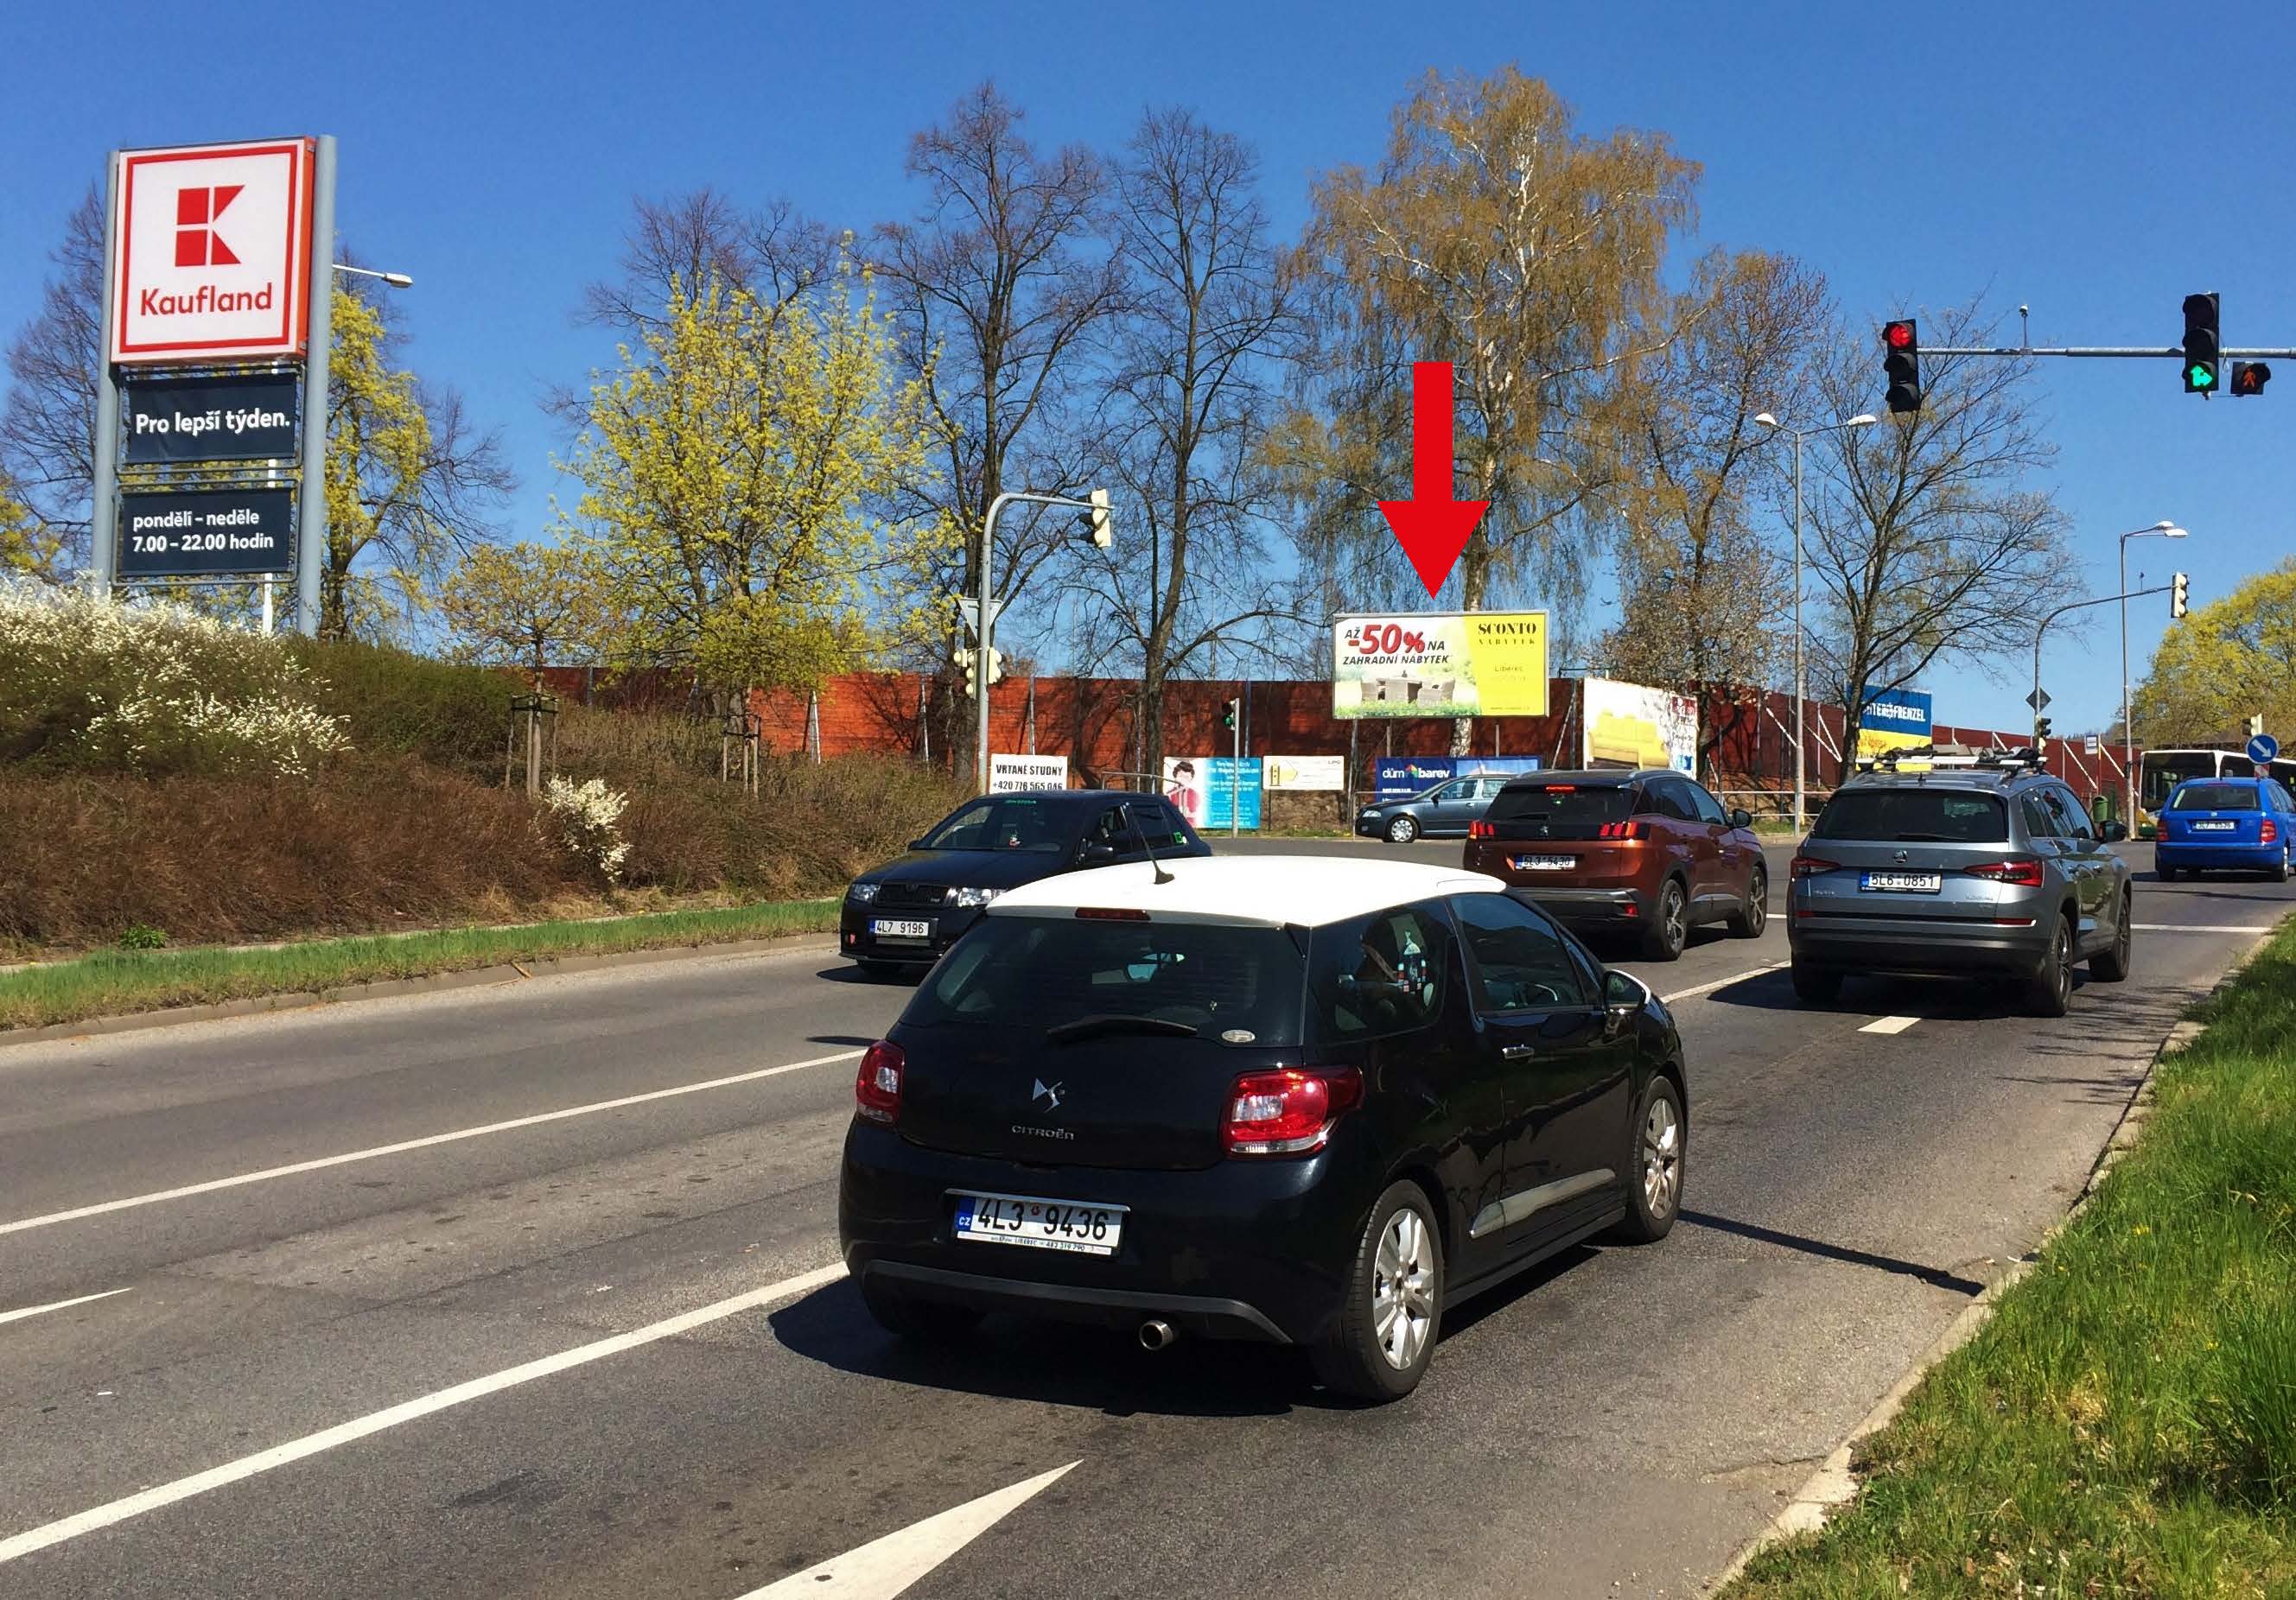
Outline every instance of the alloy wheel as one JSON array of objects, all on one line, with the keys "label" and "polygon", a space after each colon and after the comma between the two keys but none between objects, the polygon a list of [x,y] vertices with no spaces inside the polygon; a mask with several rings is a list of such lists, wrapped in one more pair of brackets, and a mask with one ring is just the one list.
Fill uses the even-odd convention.
[{"label": "alloy wheel", "polygon": [[1759,936],[1765,927],[1767,919],[1767,873],[1758,868],[1752,876],[1744,913],[1745,922],[1751,935]]},{"label": "alloy wheel", "polygon": [[1407,1371],[1416,1363],[1431,1335],[1435,1315],[1432,1255],[1427,1221],[1414,1207],[1406,1204],[1396,1211],[1383,1231],[1375,1259],[1373,1288],[1373,1333],[1384,1359],[1394,1370]]},{"label": "alloy wheel", "polygon": [[1653,1096],[1642,1134],[1642,1182],[1646,1211],[1653,1221],[1662,1221],[1670,1216],[1678,1200],[1682,1149],[1680,1119],[1670,1097],[1661,1094]]},{"label": "alloy wheel", "polygon": [[1661,914],[1664,923],[1664,934],[1669,949],[1680,950],[1686,942],[1686,900],[1677,886],[1662,897]]},{"label": "alloy wheel", "polygon": [[2056,952],[2054,982],[2060,998],[2069,1003],[2073,986],[2073,939],[2070,924],[2061,920],[2055,940]]}]

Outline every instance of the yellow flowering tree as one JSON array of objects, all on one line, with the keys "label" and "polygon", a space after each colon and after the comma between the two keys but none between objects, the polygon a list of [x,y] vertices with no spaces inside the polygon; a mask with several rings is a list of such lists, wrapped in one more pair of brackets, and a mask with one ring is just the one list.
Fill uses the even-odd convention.
[{"label": "yellow flowering tree", "polygon": [[551,544],[522,543],[509,546],[481,546],[472,551],[444,583],[439,607],[461,656],[478,662],[521,665],[537,678],[554,653],[564,660],[595,659],[611,633],[612,608],[607,594],[604,568],[596,551],[578,541]]},{"label": "yellow flowering tree", "polygon": [[430,390],[395,360],[397,339],[379,312],[363,298],[339,289],[334,293],[328,395],[325,488],[329,523],[321,583],[321,635],[332,639],[387,633],[390,617],[426,609],[430,593],[455,554],[474,549],[489,533],[486,514],[507,494],[512,481],[491,434],[472,436],[464,425],[459,398],[449,391]]},{"label": "yellow flowering tree", "polygon": [[618,665],[665,665],[687,673],[697,692],[813,684],[923,617],[907,575],[929,568],[919,551],[947,539],[939,524],[896,521],[889,509],[896,494],[930,478],[928,449],[936,441],[920,380],[897,378],[895,331],[877,308],[868,277],[843,265],[813,290],[769,306],[713,279],[695,291],[677,288],[660,323],[621,352],[620,371],[592,390],[586,427],[567,467],[584,486],[573,519],[601,556],[611,600],[624,620],[612,652]]},{"label": "yellow flowering tree", "polygon": [[56,564],[62,550],[62,538],[38,518],[4,474],[0,474],[0,576],[27,575],[53,582],[57,578]]},{"label": "yellow flowering tree", "polygon": [[2248,578],[2222,600],[2193,610],[2164,633],[2145,677],[2134,694],[2134,724],[2140,740],[2156,746],[2235,741],[2251,715],[2263,714],[2267,727],[2285,740],[2296,727],[2296,559]]}]

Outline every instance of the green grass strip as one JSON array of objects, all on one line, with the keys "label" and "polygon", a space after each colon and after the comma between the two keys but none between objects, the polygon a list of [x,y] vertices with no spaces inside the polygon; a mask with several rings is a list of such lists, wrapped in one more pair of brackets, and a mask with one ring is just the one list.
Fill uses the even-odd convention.
[{"label": "green grass strip", "polygon": [[155,951],[102,951],[80,959],[0,973],[0,1029],[39,1026],[165,1008],[281,993],[320,992],[357,983],[406,978],[550,957],[684,947],[833,929],[838,920],[836,900],[767,902],[734,908],[659,913],[599,920],[547,922],[512,927],[476,927],[406,935],[299,942],[274,949],[198,948]]},{"label": "green grass strip", "polygon": [[2296,929],[2285,929],[2200,1014],[2207,1031],[2161,1065],[2156,1106],[2136,1145],[1972,1342],[1930,1373],[1895,1422],[1861,1449],[1865,1489],[1857,1505],[1821,1531],[1759,1555],[1726,1598],[1932,1596],[2296,1596]]}]

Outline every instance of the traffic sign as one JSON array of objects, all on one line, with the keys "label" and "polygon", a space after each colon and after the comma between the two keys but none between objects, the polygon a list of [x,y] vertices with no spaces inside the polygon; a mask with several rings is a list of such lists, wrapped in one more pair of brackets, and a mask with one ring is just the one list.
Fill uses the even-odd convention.
[{"label": "traffic sign", "polygon": [[2093,733],[2084,737],[2084,755],[2094,757],[2100,754],[2100,737]]},{"label": "traffic sign", "polygon": [[111,233],[114,263],[107,290],[112,311],[110,359],[115,363],[203,363],[255,357],[298,357],[304,354],[310,275],[314,149],[308,139],[289,139],[260,143],[128,151],[117,157]]},{"label": "traffic sign", "polygon": [[2051,702],[2051,697],[2043,690],[2038,687],[2026,698],[2029,704],[2037,714],[2045,710]]},{"label": "traffic sign", "polygon": [[2265,734],[2259,734],[2247,742],[2246,752],[2249,758],[2254,763],[2268,763],[2276,758],[2279,747],[2275,737]]},{"label": "traffic sign", "polygon": [[[958,596],[956,601],[964,626],[969,635],[977,639],[980,633],[979,618],[980,604],[976,598]],[[991,600],[989,613],[990,626],[993,630],[1004,603],[1002,600]]]}]

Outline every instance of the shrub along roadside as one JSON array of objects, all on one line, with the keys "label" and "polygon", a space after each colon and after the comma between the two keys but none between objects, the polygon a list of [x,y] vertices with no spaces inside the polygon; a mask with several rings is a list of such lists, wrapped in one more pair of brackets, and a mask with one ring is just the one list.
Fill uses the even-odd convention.
[{"label": "shrub along roadside", "polygon": [[834,929],[839,902],[830,900],[770,902],[713,910],[683,911],[582,922],[551,922],[516,927],[476,927],[397,935],[316,941],[258,950],[199,949],[176,951],[104,951],[73,960],[0,973],[0,1029],[33,1027],[160,1008],[271,994],[316,992],[363,982],[406,978],[549,957],[676,948]]},{"label": "shrub along roadside", "polygon": [[2288,928],[2202,1011],[2206,1031],[2160,1066],[2155,1108],[2134,1152],[2116,1167],[1972,1343],[1931,1372],[1895,1421],[1862,1448],[1860,1499],[1818,1534],[1758,1555],[1727,1598],[1900,1595],[2280,1595],[2296,1593],[2296,928]]}]

